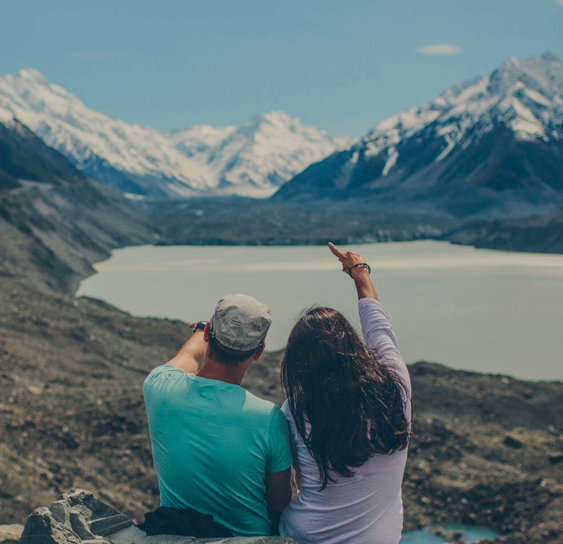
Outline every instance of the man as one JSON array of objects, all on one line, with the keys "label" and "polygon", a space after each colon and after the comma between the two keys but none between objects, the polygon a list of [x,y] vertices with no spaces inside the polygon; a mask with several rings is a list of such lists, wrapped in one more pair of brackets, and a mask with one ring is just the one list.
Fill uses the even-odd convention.
[{"label": "man", "polygon": [[197,323],[193,334],[176,356],[165,365],[155,368],[147,378],[143,387],[154,460],[163,507],[190,508],[202,514],[212,515],[215,521],[232,532],[234,536],[268,535],[276,531],[281,512],[291,499],[290,478],[291,457],[287,424],[281,410],[272,403],[258,398],[240,386],[248,367],[260,359],[265,347],[265,339],[272,320],[269,308],[252,297],[241,294],[225,296],[218,304],[209,323]]}]

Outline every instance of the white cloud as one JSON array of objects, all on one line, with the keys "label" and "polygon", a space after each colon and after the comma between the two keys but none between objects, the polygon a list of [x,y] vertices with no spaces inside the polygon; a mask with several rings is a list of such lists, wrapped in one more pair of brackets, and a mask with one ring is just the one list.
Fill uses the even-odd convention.
[{"label": "white cloud", "polygon": [[563,0],[555,0],[555,2],[554,2],[556,5],[563,6]]},{"label": "white cloud", "polygon": [[[458,46],[453,44],[432,44],[424,46],[418,47],[416,50],[417,53],[427,55],[453,55],[461,53],[462,49]],[[559,1],[563,1],[563,0],[556,0]]]}]

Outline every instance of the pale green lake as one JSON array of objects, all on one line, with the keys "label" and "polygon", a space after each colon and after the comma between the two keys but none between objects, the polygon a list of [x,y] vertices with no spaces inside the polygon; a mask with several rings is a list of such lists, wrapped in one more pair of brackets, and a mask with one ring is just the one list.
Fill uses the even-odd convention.
[{"label": "pale green lake", "polygon": [[[455,368],[506,374],[533,380],[563,380],[563,255],[545,255],[490,251],[429,241],[362,245],[348,248],[361,252],[372,267],[372,276],[382,302],[392,315],[402,352],[407,362],[422,360],[442,363]],[[268,350],[280,349],[284,346],[291,328],[302,310],[316,304],[330,306],[342,311],[357,325],[357,304],[353,283],[340,270],[339,264],[325,247],[278,247],[142,246],[116,250],[110,259],[95,266],[98,273],[83,281],[78,294],[103,299],[135,315],[176,318],[190,322],[209,318],[218,299],[229,293],[248,293],[270,305],[274,320],[268,340]]]}]

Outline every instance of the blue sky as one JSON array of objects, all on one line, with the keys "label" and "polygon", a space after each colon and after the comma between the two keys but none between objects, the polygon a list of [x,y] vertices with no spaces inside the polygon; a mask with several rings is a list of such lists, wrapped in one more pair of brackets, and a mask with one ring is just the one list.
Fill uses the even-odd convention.
[{"label": "blue sky", "polygon": [[563,0],[197,0],[0,0],[0,73],[14,73],[22,67],[35,67],[79,97],[89,106],[115,117],[166,131],[202,122],[215,125],[240,124],[260,112],[281,109],[335,135],[359,136],[381,120],[405,108],[435,97],[450,85],[487,73],[510,56],[523,58],[550,50],[563,57]]}]

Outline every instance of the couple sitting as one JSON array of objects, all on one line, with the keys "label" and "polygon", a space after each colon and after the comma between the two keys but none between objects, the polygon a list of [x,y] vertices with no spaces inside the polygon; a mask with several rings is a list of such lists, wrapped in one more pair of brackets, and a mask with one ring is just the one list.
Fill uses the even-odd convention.
[{"label": "couple sitting", "polygon": [[[401,539],[402,521],[401,485],[406,462],[410,431],[410,381],[407,368],[398,348],[389,317],[379,302],[362,255],[341,252],[330,243],[330,249],[356,284],[364,343],[344,316],[331,308],[312,308],[297,322],[290,335],[282,364],[282,380],[287,398],[282,409],[251,394],[240,386],[248,367],[262,356],[271,319],[268,307],[247,295],[230,295],[220,300],[210,321],[196,325],[194,333],[173,360],[153,370],[144,383],[144,394],[162,507],[206,515],[227,532],[216,535],[253,536],[279,533],[302,543],[335,543],[397,544]],[[293,501],[290,481],[292,463],[295,470],[297,494]]]}]

